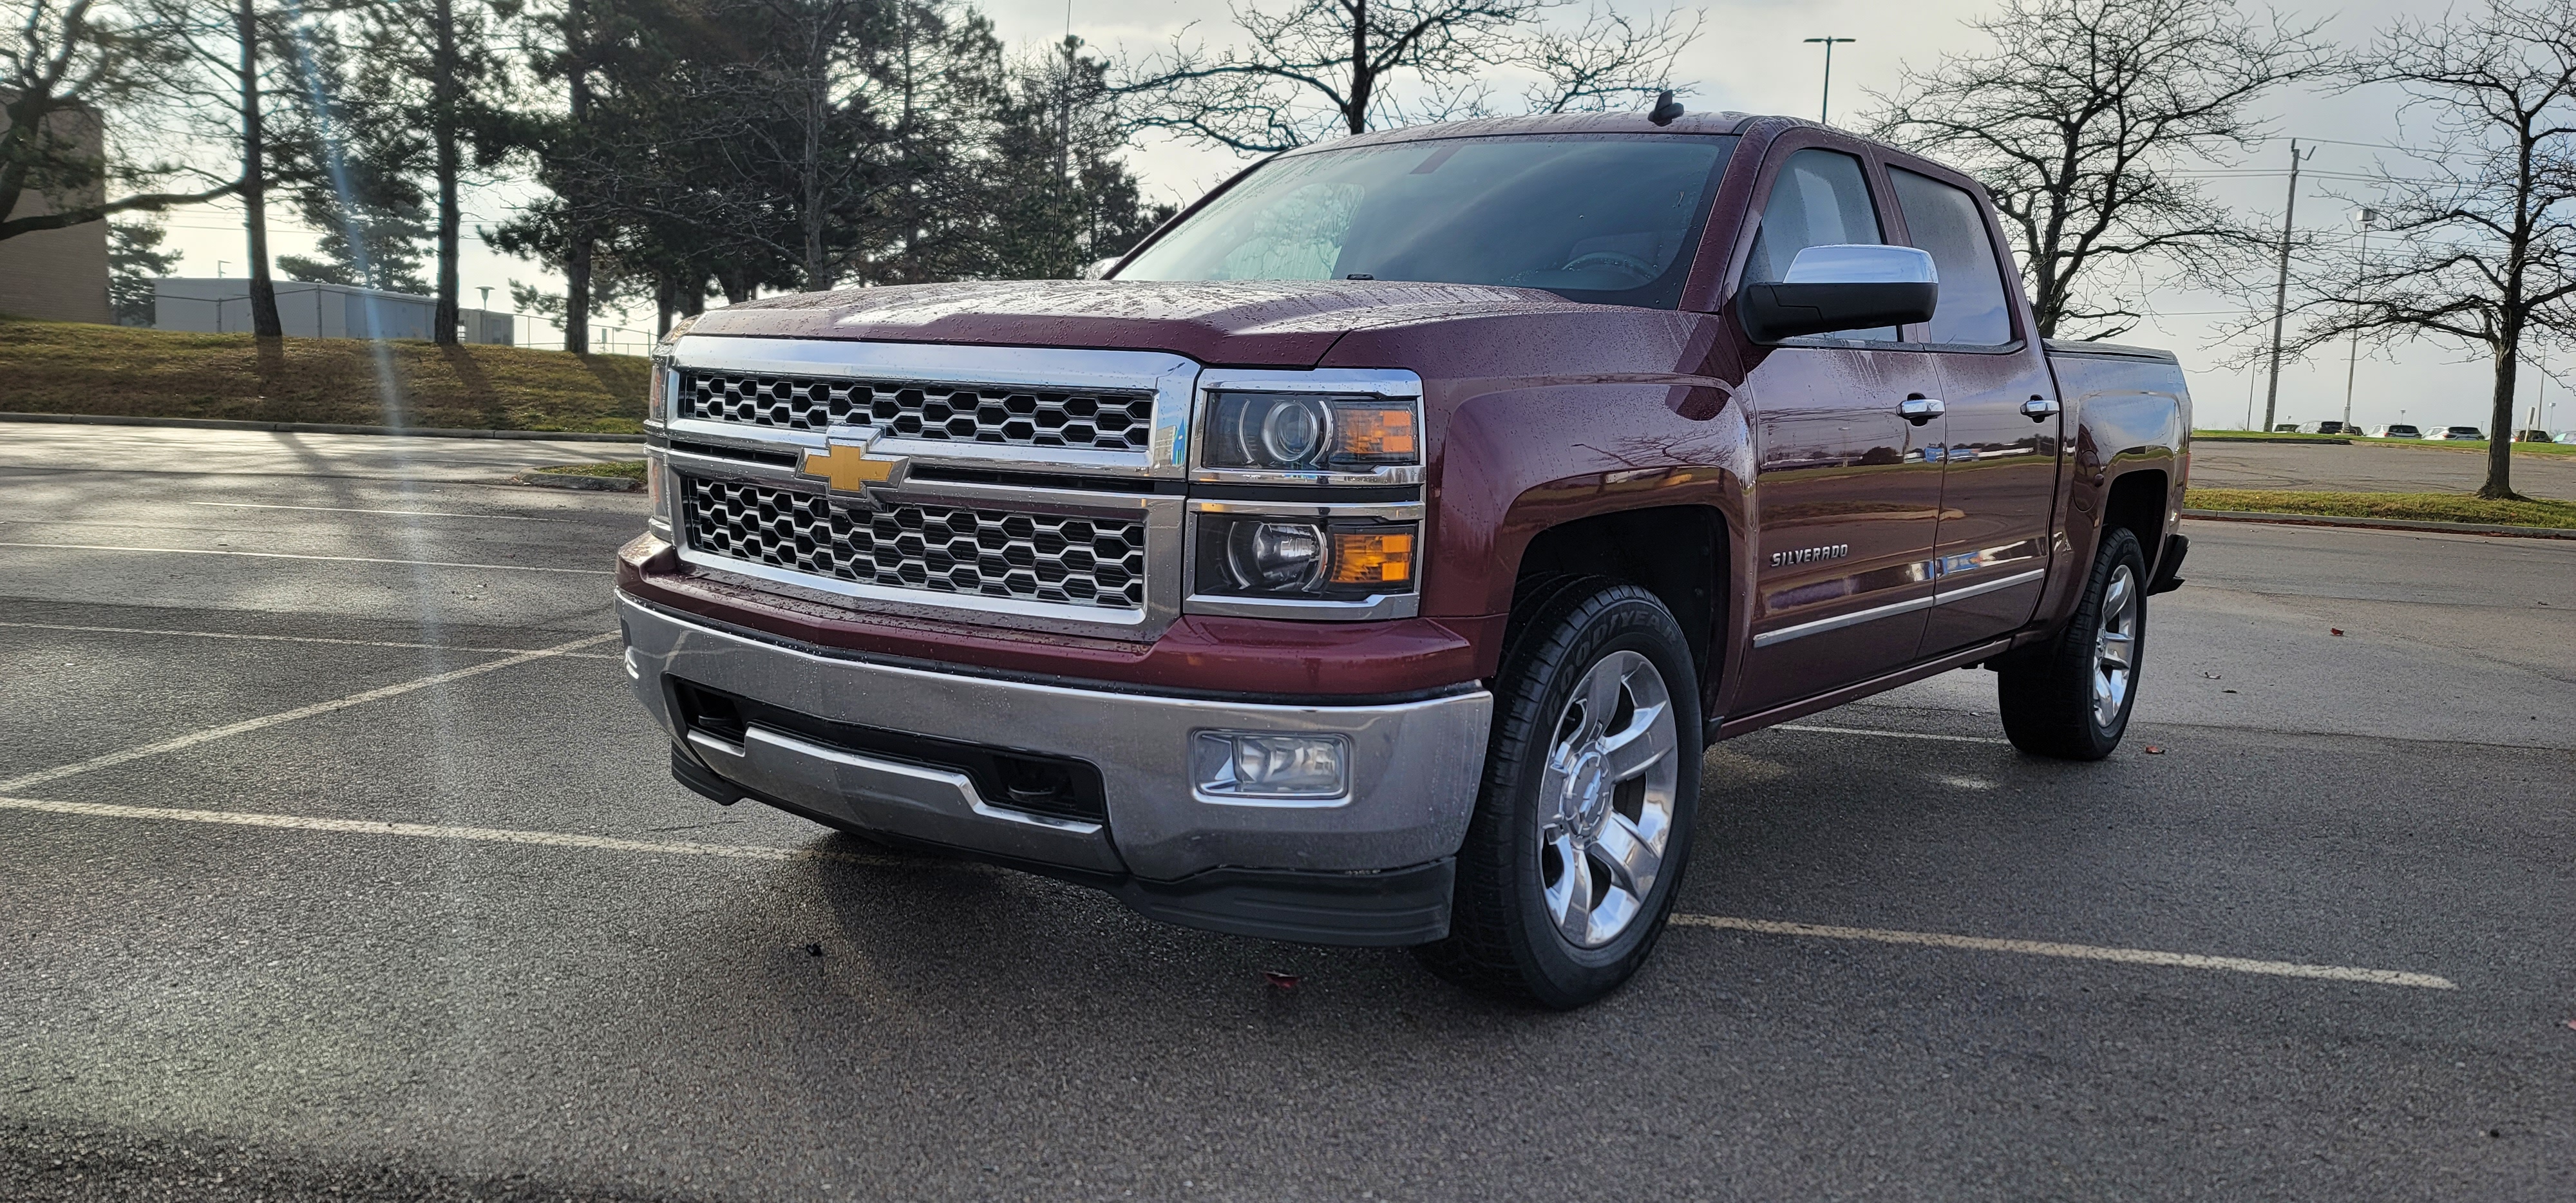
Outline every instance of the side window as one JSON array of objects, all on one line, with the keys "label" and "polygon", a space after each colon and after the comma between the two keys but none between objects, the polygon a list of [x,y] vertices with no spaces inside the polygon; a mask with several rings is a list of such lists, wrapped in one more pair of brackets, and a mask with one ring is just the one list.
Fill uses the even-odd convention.
[{"label": "side window", "polygon": [[[1764,207],[1743,279],[1746,284],[1783,281],[1799,250],[1818,245],[1875,244],[1884,242],[1859,159],[1852,156],[1818,148],[1792,153],[1776,175]],[[1894,342],[1898,333],[1893,327],[1875,330],[1838,332],[1837,337]]]},{"label": "side window", "polygon": [[1890,178],[1913,243],[1933,257],[1939,280],[1939,297],[1927,338],[1931,343],[1994,346],[2012,341],[2009,296],[1977,200],[1963,190],[1905,170],[1890,168]]}]

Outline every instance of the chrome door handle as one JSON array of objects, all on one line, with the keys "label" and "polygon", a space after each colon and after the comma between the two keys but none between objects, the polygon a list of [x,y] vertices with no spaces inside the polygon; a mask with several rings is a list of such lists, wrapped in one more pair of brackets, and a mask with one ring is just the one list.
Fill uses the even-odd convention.
[{"label": "chrome door handle", "polygon": [[2040,422],[2061,412],[2060,402],[2038,395],[2034,395],[2019,407],[2022,414],[2029,417],[2035,422]]},{"label": "chrome door handle", "polygon": [[1946,412],[1945,403],[1940,399],[1915,396],[1902,401],[1899,414],[1908,421],[1918,426],[1926,424],[1933,418],[1941,416]]}]

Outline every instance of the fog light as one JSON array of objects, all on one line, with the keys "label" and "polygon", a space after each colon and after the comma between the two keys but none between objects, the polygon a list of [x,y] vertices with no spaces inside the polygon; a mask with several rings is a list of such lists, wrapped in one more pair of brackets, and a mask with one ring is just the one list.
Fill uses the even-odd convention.
[{"label": "fog light", "polygon": [[1204,731],[1197,734],[1192,758],[1195,782],[1200,793],[1222,798],[1313,800],[1336,799],[1348,794],[1348,738],[1342,735]]}]

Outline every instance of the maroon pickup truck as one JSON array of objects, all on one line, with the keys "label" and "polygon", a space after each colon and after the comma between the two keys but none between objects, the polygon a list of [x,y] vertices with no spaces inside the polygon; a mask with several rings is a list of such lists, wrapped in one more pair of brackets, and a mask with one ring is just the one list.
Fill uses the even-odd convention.
[{"label": "maroon pickup truck", "polygon": [[963,854],[1099,887],[1151,917],[1218,931],[1319,943],[1416,946],[1428,967],[1463,984],[1560,1007],[1598,998],[1636,970],[1669,914],[1691,848],[1706,744],[1965,665],[1996,672],[2005,732],[2027,753],[2090,760],[2113,751],[2134,703],[2147,596],[2177,585],[2189,415],[2182,372],[2166,352],[2040,341],[1988,201],[1964,174],[1794,118],[1556,116],[1432,126],[1350,138],[1266,159],[1182,213],[1096,280],[940,284],[771,298],[707,313],[658,348],[651,398],[651,530],[621,551],[617,602],[628,667],[686,785],[725,804],[749,798],[880,840]]}]

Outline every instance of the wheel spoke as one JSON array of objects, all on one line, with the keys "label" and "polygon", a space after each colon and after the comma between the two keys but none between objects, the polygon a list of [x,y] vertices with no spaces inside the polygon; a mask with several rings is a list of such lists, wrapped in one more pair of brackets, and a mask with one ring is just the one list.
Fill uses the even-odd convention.
[{"label": "wheel spoke", "polygon": [[1590,943],[1591,907],[1593,894],[1592,869],[1578,844],[1570,838],[1560,838],[1552,844],[1559,852],[1564,869],[1559,881],[1546,890],[1547,905],[1561,932],[1568,940],[1580,945]]},{"label": "wheel spoke", "polygon": [[2130,597],[2133,589],[2131,575],[2124,566],[2114,573],[2105,592],[2101,613],[2104,625],[2124,624],[2128,614]]},{"label": "wheel spoke", "polygon": [[2134,646],[2134,637],[2129,634],[2105,630],[2100,639],[2100,658],[2102,663],[2124,671],[2131,666]]},{"label": "wheel spoke", "polygon": [[1624,686],[1627,674],[1612,667],[1609,661],[1592,669],[1583,682],[1586,733],[1594,735],[1604,731],[1618,708],[1619,696]]},{"label": "wheel spoke", "polygon": [[1639,707],[1628,727],[1605,738],[1603,750],[1613,781],[1630,780],[1648,771],[1675,751],[1676,735],[1669,717],[1669,702],[1649,707]]},{"label": "wheel spoke", "polygon": [[1651,889],[1660,867],[1660,856],[1643,833],[1635,828],[1625,816],[1612,813],[1595,834],[1591,852],[1610,873],[1612,885],[1641,901]]}]

